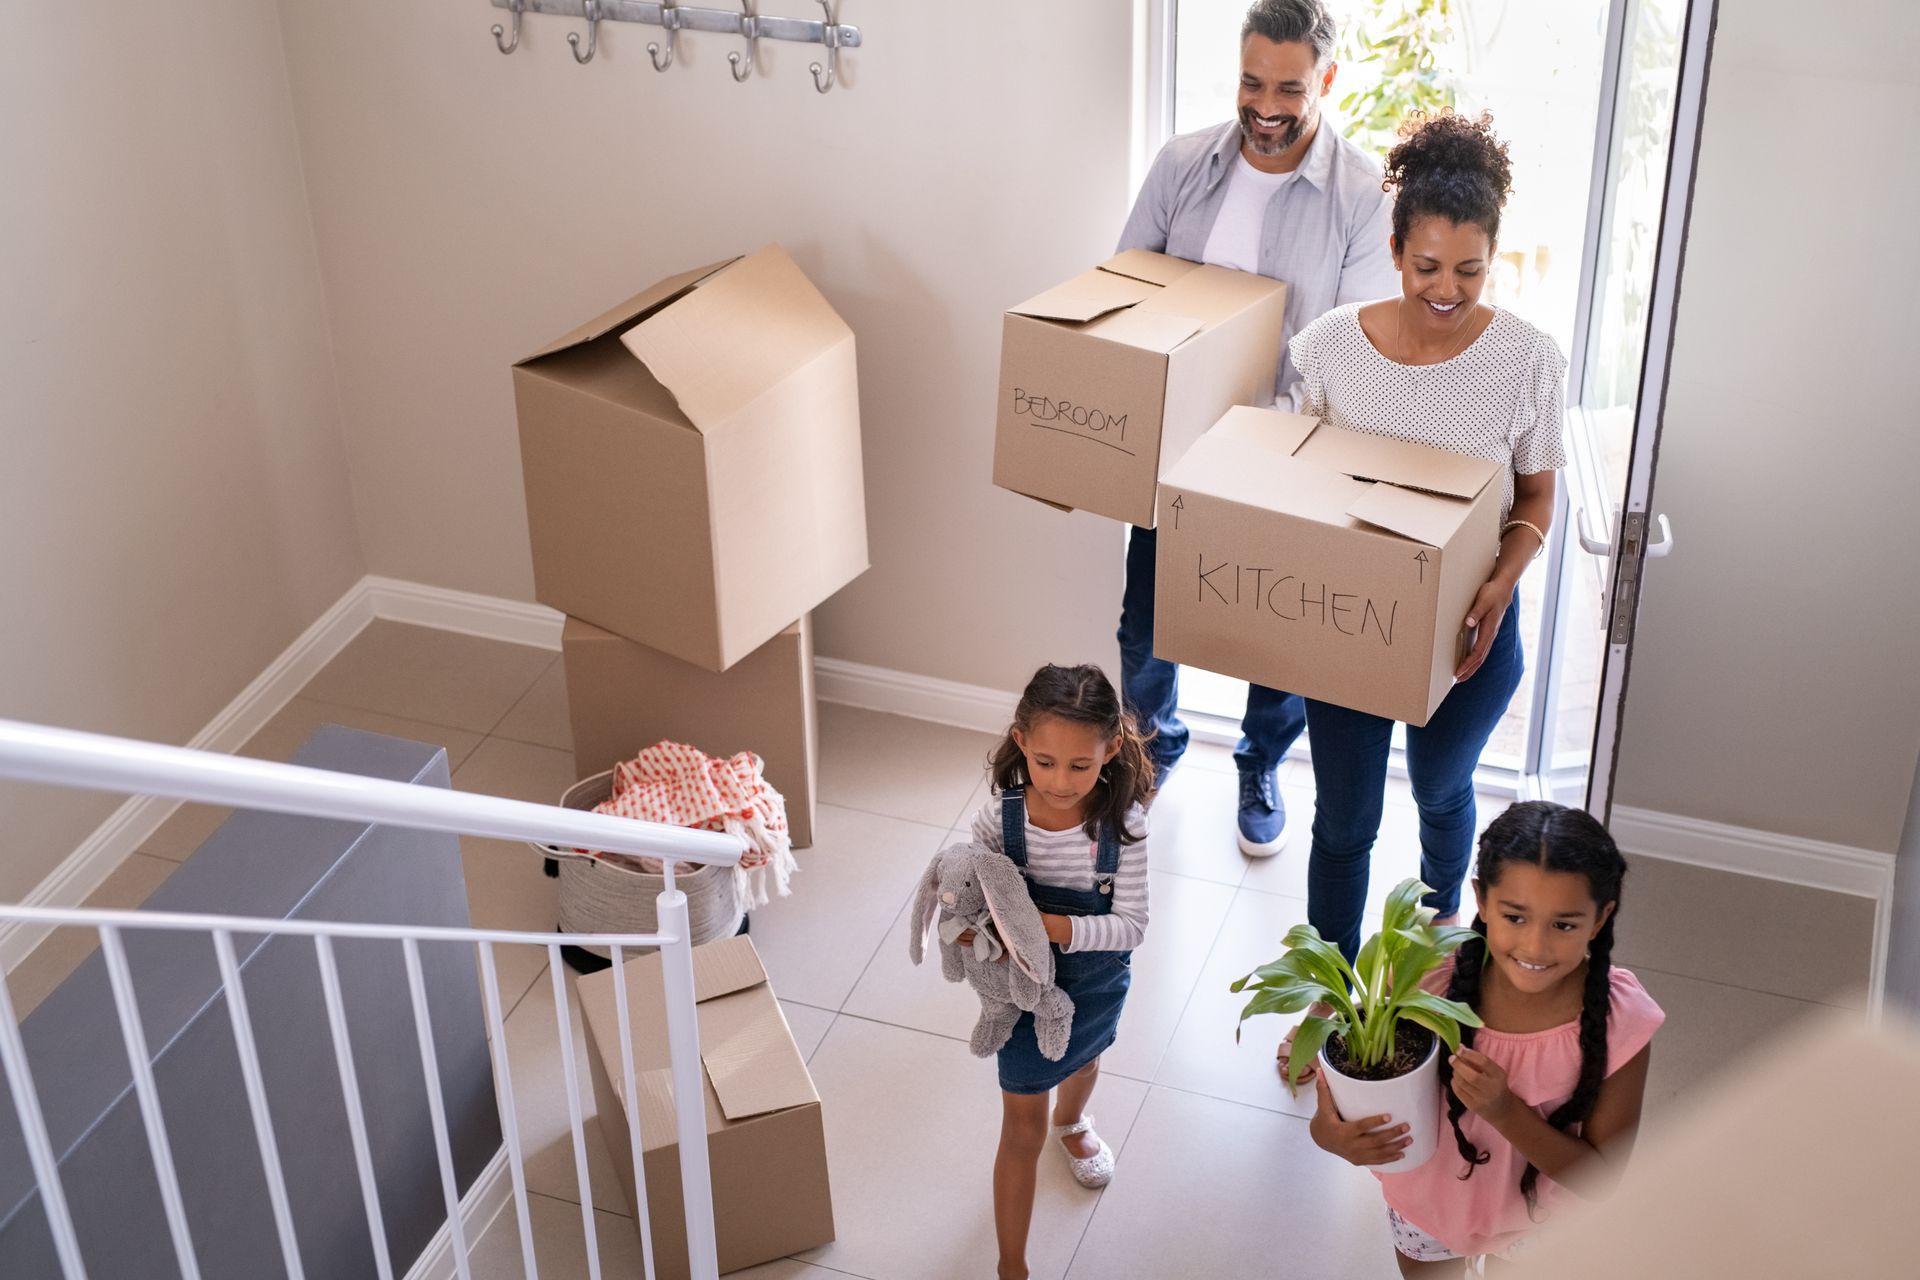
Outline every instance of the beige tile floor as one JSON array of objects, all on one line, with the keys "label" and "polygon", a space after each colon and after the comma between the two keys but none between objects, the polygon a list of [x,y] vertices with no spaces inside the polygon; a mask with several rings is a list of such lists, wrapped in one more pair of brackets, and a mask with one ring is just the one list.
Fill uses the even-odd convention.
[{"label": "beige tile floor", "polygon": [[[1281,856],[1253,863],[1233,847],[1233,764],[1224,749],[1196,746],[1154,809],[1152,930],[1136,961],[1134,990],[1092,1109],[1120,1157],[1118,1176],[1103,1194],[1078,1189],[1061,1159],[1043,1161],[1030,1262],[1044,1280],[1238,1276],[1392,1277],[1395,1273],[1372,1180],[1311,1147],[1302,1108],[1277,1086],[1269,1063],[1284,1023],[1261,1018],[1235,1043],[1236,1000],[1226,983],[1273,955],[1284,929],[1304,916],[1306,826],[1312,802],[1310,771],[1290,763],[1281,781],[1300,828]],[[992,1274],[989,1177],[999,1104],[991,1066],[966,1055],[973,997],[907,962],[905,909],[919,870],[978,804],[987,736],[829,704],[823,708],[819,833],[792,896],[755,913],[752,932],[825,1103],[839,1238],[822,1248],[740,1274],[762,1280],[936,1280]],[[551,801],[574,778],[559,659],[548,652],[376,621],[242,750],[284,760],[318,723],[341,723],[446,745],[458,789]],[[1639,952],[1662,967],[1639,970],[1671,1015],[1653,1060],[1650,1123],[1728,1061],[1816,1006],[1827,979],[1805,970],[1728,985],[1724,955],[1695,931],[1676,927],[1633,934]],[[555,1026],[553,985],[542,954],[502,956],[507,1038],[532,1195],[531,1214],[543,1276],[585,1275],[585,1252]],[[482,926],[551,927],[554,890],[527,849],[477,838],[462,846],[473,920]],[[190,805],[177,814],[101,888],[96,903],[135,906],[220,822],[222,812]],[[587,1127],[600,1256],[609,1276],[639,1275],[639,1245],[596,1128]],[[1417,869],[1415,815],[1403,783],[1391,784],[1371,907],[1394,881]],[[1649,920],[1675,926],[1727,891],[1723,880],[1663,871],[1648,898]],[[31,1007],[86,955],[86,946],[62,935],[9,976],[17,1005]],[[510,1211],[474,1244],[477,1276],[519,1275],[518,1235]],[[1791,918],[1800,907],[1774,886],[1742,887],[1741,909]],[[576,1010],[571,1020],[585,1106],[592,1107]],[[1802,927],[1813,931],[1844,917],[1827,905]],[[1503,802],[1483,797],[1483,818]]]}]

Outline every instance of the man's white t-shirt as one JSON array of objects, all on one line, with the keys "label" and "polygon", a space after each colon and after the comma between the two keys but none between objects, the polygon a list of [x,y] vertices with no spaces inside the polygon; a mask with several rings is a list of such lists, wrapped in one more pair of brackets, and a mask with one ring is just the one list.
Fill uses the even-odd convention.
[{"label": "man's white t-shirt", "polygon": [[1260,172],[1240,153],[1228,181],[1228,189],[1210,233],[1202,259],[1204,263],[1252,273],[1258,273],[1264,218],[1271,199],[1278,190],[1296,178],[1298,170],[1275,174]]}]

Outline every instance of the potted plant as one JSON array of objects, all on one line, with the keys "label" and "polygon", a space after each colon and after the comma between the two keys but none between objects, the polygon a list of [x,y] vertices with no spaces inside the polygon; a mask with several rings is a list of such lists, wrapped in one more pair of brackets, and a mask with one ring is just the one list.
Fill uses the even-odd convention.
[{"label": "potted plant", "polygon": [[1420,902],[1431,890],[1416,878],[1401,882],[1387,899],[1381,929],[1365,941],[1352,965],[1309,924],[1297,925],[1284,936],[1284,955],[1232,984],[1233,992],[1253,991],[1239,1021],[1260,1014],[1287,1014],[1313,1009],[1295,1033],[1287,1069],[1289,1086],[1297,1088],[1308,1063],[1317,1059],[1341,1116],[1351,1118],[1383,1114],[1408,1125],[1412,1143],[1393,1167],[1399,1172],[1421,1165],[1434,1151],[1440,1123],[1440,1092],[1436,1076],[1440,1043],[1457,1052],[1461,1025],[1480,1027],[1480,1018],[1467,1006],[1422,989],[1421,981],[1474,933],[1470,928],[1433,925],[1434,911]]}]

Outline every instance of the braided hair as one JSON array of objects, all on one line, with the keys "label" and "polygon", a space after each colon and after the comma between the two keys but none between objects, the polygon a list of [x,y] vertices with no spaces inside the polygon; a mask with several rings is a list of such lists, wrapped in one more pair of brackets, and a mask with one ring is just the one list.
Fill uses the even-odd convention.
[{"label": "braided hair", "polygon": [[1474,224],[1486,232],[1490,242],[1497,242],[1501,212],[1513,184],[1507,145],[1492,132],[1492,116],[1486,112],[1472,118],[1448,110],[1435,115],[1416,114],[1403,122],[1398,131],[1402,141],[1387,154],[1383,189],[1397,192],[1391,220],[1395,246],[1404,246],[1414,221],[1427,216],[1438,216],[1457,225]]},{"label": "braided hair", "polygon": [[1132,830],[1125,819],[1134,805],[1147,806],[1154,792],[1154,770],[1146,750],[1146,740],[1100,667],[1089,664],[1068,667],[1050,664],[1039,669],[1025,687],[1008,731],[988,759],[991,786],[1000,793],[1028,784],[1025,754],[1013,738],[1013,730],[1030,735],[1036,722],[1046,715],[1094,728],[1103,741],[1118,744],[1116,755],[1103,767],[1090,798],[1084,828],[1091,839],[1099,839],[1103,830],[1111,831],[1121,844],[1136,843],[1145,836]]},{"label": "braided hair", "polygon": [[[1610,1008],[1611,954],[1626,864],[1609,832],[1588,813],[1546,801],[1517,802],[1490,823],[1481,838],[1475,878],[1484,891],[1497,884],[1506,865],[1525,862],[1546,871],[1583,875],[1595,904],[1616,906],[1590,943],[1579,1024],[1581,1063],[1575,1091],[1546,1121],[1562,1132],[1589,1119],[1604,1079],[1608,1057],[1607,1021]],[[1477,914],[1472,927],[1477,936],[1460,947],[1445,996],[1475,1006],[1479,1001],[1487,951],[1485,920]],[[1452,1068],[1444,1054],[1438,1063],[1450,1122],[1459,1149],[1468,1166],[1462,1180],[1490,1158],[1469,1141],[1460,1127],[1465,1105],[1452,1090]],[[1538,1169],[1529,1161],[1519,1184],[1531,1215],[1535,1207]],[[1473,1029],[1461,1027],[1461,1046],[1471,1048]]]}]

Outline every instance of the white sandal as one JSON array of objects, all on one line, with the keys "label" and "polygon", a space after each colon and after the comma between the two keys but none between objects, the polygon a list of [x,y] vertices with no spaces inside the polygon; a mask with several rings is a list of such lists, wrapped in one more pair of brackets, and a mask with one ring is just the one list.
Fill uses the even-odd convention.
[{"label": "white sandal", "polygon": [[[1094,1155],[1083,1158],[1074,1156],[1068,1151],[1073,1177],[1081,1186],[1091,1189],[1101,1189],[1110,1182],[1115,1166],[1115,1156],[1105,1141],[1095,1134],[1099,1147]],[[1095,1118],[1085,1114],[1074,1124],[1052,1127],[1053,1138],[1057,1141],[1092,1130]]]}]

